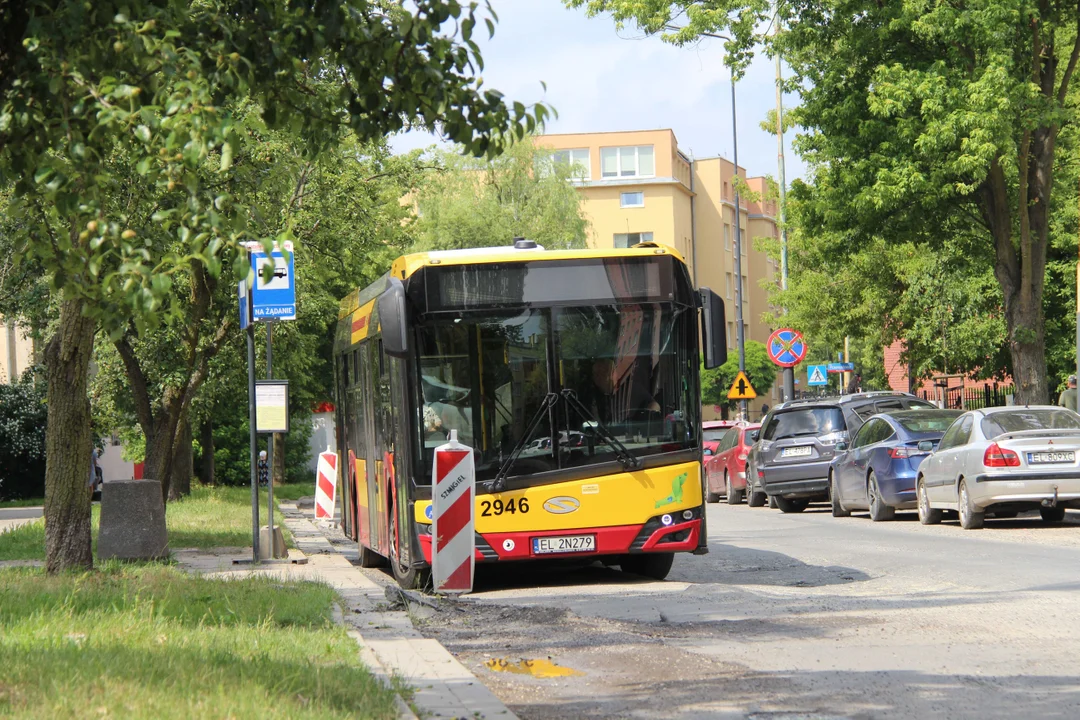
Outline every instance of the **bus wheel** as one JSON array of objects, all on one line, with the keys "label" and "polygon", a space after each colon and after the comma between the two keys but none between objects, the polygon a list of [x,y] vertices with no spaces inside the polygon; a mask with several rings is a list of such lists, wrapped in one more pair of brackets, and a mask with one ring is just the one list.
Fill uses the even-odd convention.
[{"label": "bus wheel", "polygon": [[369,548],[363,545],[359,545],[359,563],[361,568],[377,568],[384,567],[387,562],[385,558]]},{"label": "bus wheel", "polygon": [[397,515],[395,509],[391,506],[390,529],[390,555],[389,562],[394,578],[403,589],[414,589],[423,590],[428,583],[429,571],[425,568],[410,567],[401,562],[399,549],[400,545]]},{"label": "bus wheel", "polygon": [[645,576],[657,580],[664,580],[668,574],[673,564],[674,553],[644,553],[625,556],[619,564],[623,572]]}]

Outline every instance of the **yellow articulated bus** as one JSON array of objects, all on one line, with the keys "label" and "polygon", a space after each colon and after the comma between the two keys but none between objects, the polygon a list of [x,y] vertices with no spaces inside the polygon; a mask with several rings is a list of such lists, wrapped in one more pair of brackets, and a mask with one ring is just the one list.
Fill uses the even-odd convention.
[{"label": "yellow articulated bus", "polygon": [[424,587],[432,558],[431,478],[434,451],[456,429],[458,440],[474,449],[476,561],[488,563],[554,558],[594,558],[627,571],[663,579],[670,569],[674,552],[706,553],[699,383],[700,339],[707,368],[723,364],[727,352],[722,299],[706,288],[694,290],[684,260],[671,248],[647,242],[628,249],[547,251],[528,240],[516,239],[512,247],[417,253],[397,258],[386,276],[342,300],[335,344],[338,449],[345,532],[359,543],[362,566],[388,565],[404,587]]}]

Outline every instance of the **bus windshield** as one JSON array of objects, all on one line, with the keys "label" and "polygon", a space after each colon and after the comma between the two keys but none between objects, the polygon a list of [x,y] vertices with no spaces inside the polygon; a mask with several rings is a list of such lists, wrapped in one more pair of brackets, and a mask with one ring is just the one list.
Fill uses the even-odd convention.
[{"label": "bus windshield", "polygon": [[475,448],[477,481],[491,481],[519,444],[522,448],[507,475],[517,477],[614,461],[618,456],[613,438],[636,457],[696,448],[697,421],[690,382],[696,363],[696,318],[692,307],[657,302],[540,308],[534,307],[434,318],[419,325],[418,383],[422,400],[422,478],[429,483],[434,448],[446,442],[450,430],[456,430],[459,441]]}]

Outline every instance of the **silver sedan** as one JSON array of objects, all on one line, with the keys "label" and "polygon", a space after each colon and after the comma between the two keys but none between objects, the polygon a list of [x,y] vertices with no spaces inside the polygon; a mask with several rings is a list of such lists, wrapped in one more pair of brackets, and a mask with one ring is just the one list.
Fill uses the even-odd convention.
[{"label": "silver sedan", "polygon": [[1020,512],[1039,508],[1043,519],[1049,522],[1062,521],[1066,508],[1080,508],[1080,415],[1064,408],[1049,406],[992,408],[971,411],[960,416],[946,431],[934,452],[920,464],[917,479],[917,498],[920,521],[925,525],[941,522],[943,510],[958,510],[962,527],[972,529],[982,527],[987,512],[996,517],[1014,517]]}]

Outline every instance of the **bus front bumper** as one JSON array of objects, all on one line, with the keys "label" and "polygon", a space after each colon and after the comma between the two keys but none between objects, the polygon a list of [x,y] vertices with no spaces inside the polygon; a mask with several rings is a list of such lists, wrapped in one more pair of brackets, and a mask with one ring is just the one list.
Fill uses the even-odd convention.
[{"label": "bus front bumper", "polygon": [[[662,516],[654,517],[644,524],[550,531],[528,531],[476,534],[476,562],[505,561],[556,558],[612,556],[646,552],[692,552],[698,549],[702,528],[701,509],[695,509],[693,518],[685,521],[676,514],[669,516],[671,524],[663,525]],[[535,553],[533,539],[595,535],[595,550],[580,552],[552,553]],[[419,538],[425,561],[430,564],[432,560],[430,526],[426,526],[427,533],[421,531]]]}]

